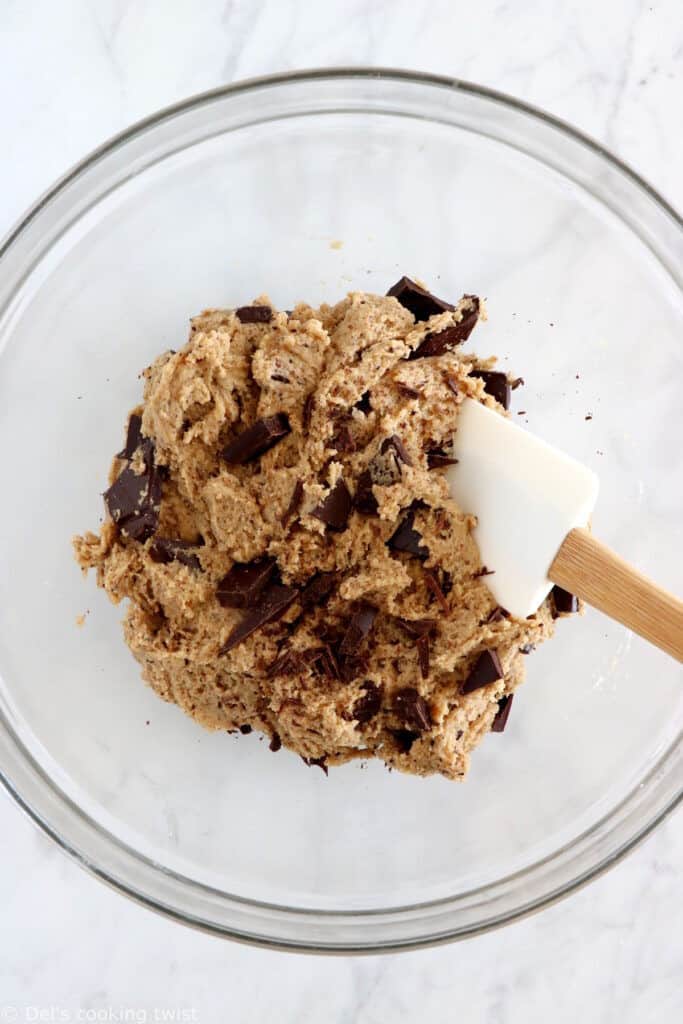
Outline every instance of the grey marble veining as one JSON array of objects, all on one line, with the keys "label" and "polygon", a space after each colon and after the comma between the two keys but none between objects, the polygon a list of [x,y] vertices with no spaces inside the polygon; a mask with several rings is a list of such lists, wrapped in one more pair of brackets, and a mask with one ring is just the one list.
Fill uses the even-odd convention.
[{"label": "grey marble veining", "polygon": [[[515,94],[566,119],[608,145],[652,182],[674,205],[683,206],[681,108],[683,29],[678,0],[604,0],[600,3],[549,4],[539,0],[481,0],[477,2],[387,0],[216,0],[131,3],[127,0],[7,0],[0,11],[0,94],[3,98],[3,185],[0,191],[0,233],[7,229],[37,195],[82,155],[131,122],[189,94],[242,77],[309,66],[371,63],[407,67],[465,78]],[[54,1009],[53,1019],[77,1020],[77,1010],[109,1012],[111,1021],[121,1011],[187,1010],[187,1020],[258,1022],[274,1020],[299,1024],[451,1020],[507,1024],[585,1020],[602,1024],[669,1024],[683,1014],[683,961],[678,923],[682,897],[683,828],[681,818],[670,820],[622,864],[578,894],[539,915],[467,943],[403,956],[327,959],[287,956],[219,942],[150,914],[102,886],[64,858],[4,797],[0,797],[0,1020],[40,1019],[22,1007]]]}]

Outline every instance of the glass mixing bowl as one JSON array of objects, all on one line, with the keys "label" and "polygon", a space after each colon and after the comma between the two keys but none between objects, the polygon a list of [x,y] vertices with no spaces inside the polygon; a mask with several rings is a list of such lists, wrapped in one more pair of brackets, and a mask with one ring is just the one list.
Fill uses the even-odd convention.
[{"label": "glass mixing bowl", "polygon": [[346,952],[405,948],[472,934],[513,919],[570,892],[611,864],[663,819],[681,797],[682,667],[596,613],[559,623],[556,638],[533,655],[505,734],[485,737],[465,785],[391,774],[379,763],[348,765],[325,776],[285,750],[273,755],[259,737],[209,734],[145,687],[122,639],[118,611],[72,561],[70,536],[98,524],[109,457],[120,447],[126,413],[142,394],[138,374],[161,350],[183,344],[189,315],[209,305],[240,305],[266,289],[279,306],[336,299],[354,287],[383,292],[402,274],[418,275],[449,299],[471,291],[487,296],[490,319],[472,337],[477,349],[526,379],[512,408],[529,427],[591,465],[603,480],[593,527],[599,535],[671,589],[679,588],[683,539],[683,349],[681,342],[682,223],[651,188],[604,150],[566,126],[507,97],[456,81],[400,72],[352,69],[298,74],[249,82],[197,97],[138,124],[87,158],[35,205],[4,244],[0,277],[0,450],[4,469],[0,523],[0,766],[7,790],[41,827],[91,872],[152,908],[215,933],[280,947]]}]

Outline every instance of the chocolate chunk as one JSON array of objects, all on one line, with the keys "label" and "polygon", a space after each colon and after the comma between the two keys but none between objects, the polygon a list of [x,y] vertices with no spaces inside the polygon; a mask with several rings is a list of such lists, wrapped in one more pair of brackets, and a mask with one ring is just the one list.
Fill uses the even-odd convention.
[{"label": "chocolate chunk", "polygon": [[187,542],[182,540],[156,537],[149,548],[149,554],[153,561],[164,564],[177,561],[194,570],[201,570],[201,564],[195,552],[198,547],[203,546],[203,539],[196,542]]},{"label": "chocolate chunk", "polygon": [[387,295],[395,297],[399,303],[411,312],[417,321],[427,320],[433,315],[454,310],[453,305],[436,297],[406,276],[404,276],[393,286],[388,290]]},{"label": "chocolate chunk", "polygon": [[364,602],[353,615],[341,641],[339,651],[342,656],[355,655],[374,624],[378,609]]},{"label": "chocolate chunk", "polygon": [[413,466],[413,461],[400,438],[394,434],[383,441],[380,450],[383,455],[389,450],[393,450],[397,461],[409,466]]},{"label": "chocolate chunk", "polygon": [[459,396],[459,387],[457,379],[451,374],[447,373],[444,376],[444,382],[449,389],[455,396]]},{"label": "chocolate chunk", "polygon": [[506,726],[509,716],[513,700],[514,694],[510,694],[502,697],[498,703],[498,710],[493,720],[491,727],[491,731],[499,733],[503,732]]},{"label": "chocolate chunk", "polygon": [[322,769],[322,770],[327,777],[328,773],[327,760],[326,755],[318,758],[309,758],[303,757],[302,759],[307,766],[316,766]]},{"label": "chocolate chunk", "polygon": [[535,645],[530,643],[524,645],[519,648],[519,652],[524,655],[529,655],[535,649]]},{"label": "chocolate chunk", "polygon": [[339,664],[339,668],[342,681],[346,683],[350,683],[362,676],[368,671],[368,658],[365,656],[355,655],[350,655],[340,660]]},{"label": "chocolate chunk", "polygon": [[423,680],[429,678],[430,662],[430,642],[429,635],[425,634],[417,639],[416,643],[418,660]]},{"label": "chocolate chunk", "polygon": [[272,311],[271,307],[264,305],[250,305],[237,308],[235,314],[242,324],[269,323],[272,318]]},{"label": "chocolate chunk", "polygon": [[249,563],[235,563],[227,574],[217,585],[216,594],[219,603],[224,607],[251,608],[258,604],[261,594],[273,575],[276,563],[275,558],[263,558]]},{"label": "chocolate chunk", "polygon": [[281,524],[284,528],[300,507],[304,492],[304,487],[301,480],[297,480],[292,493],[290,501],[281,519]]},{"label": "chocolate chunk", "polygon": [[450,610],[448,603],[435,573],[431,570],[425,570],[424,575],[425,583],[439,604],[444,613],[448,614]]},{"label": "chocolate chunk", "polygon": [[411,687],[407,687],[400,690],[394,695],[393,708],[398,717],[412,730],[420,732],[430,729],[432,725],[431,713],[427,703],[417,690]]},{"label": "chocolate chunk", "polygon": [[162,494],[162,482],[168,471],[163,467],[157,467],[154,462],[154,445],[150,439],[145,439],[139,446],[144,462],[144,471],[137,475],[131,466],[127,466],[104,494],[104,500],[113,521],[132,539],[143,542],[155,532],[158,524],[159,510]]},{"label": "chocolate chunk", "polygon": [[373,479],[370,469],[366,469],[360,475],[356,483],[356,489],[354,497],[354,507],[361,512],[370,515],[378,515],[378,504],[373,491]]},{"label": "chocolate chunk", "polygon": [[391,729],[389,731],[396,742],[401,753],[409,753],[414,742],[420,738],[420,733],[404,729]]},{"label": "chocolate chunk", "polygon": [[412,360],[425,357],[440,356],[467,340],[477,322],[479,315],[479,301],[477,297],[471,297],[476,305],[472,310],[464,312],[461,321],[455,325],[449,326],[437,332],[429,332],[419,346],[411,354],[409,358]]},{"label": "chocolate chunk", "polygon": [[300,652],[289,649],[280,654],[271,664],[268,669],[267,674],[270,677],[280,675],[289,676],[296,675],[305,670],[305,662]]},{"label": "chocolate chunk", "polygon": [[269,751],[276,752],[280,750],[282,745],[281,739],[278,733],[274,732],[271,737],[269,745]]},{"label": "chocolate chunk", "polygon": [[510,382],[510,386],[511,390],[515,390],[526,383],[523,377],[518,377]]},{"label": "chocolate chunk", "polygon": [[577,597],[559,586],[555,585],[552,589],[551,594],[551,598],[553,617],[555,618],[562,614],[576,613],[579,609],[579,603]]},{"label": "chocolate chunk", "polygon": [[307,429],[310,424],[312,414],[315,403],[315,398],[313,393],[310,393],[305,399],[302,411],[302,425],[304,429]]},{"label": "chocolate chunk", "polygon": [[284,375],[280,374],[272,374],[270,380],[277,382],[285,383],[290,384],[290,379]]},{"label": "chocolate chunk", "polygon": [[417,639],[423,636],[428,635],[436,630],[437,623],[435,619],[427,618],[414,620],[400,619],[396,620],[405,630],[410,636]]},{"label": "chocolate chunk", "polygon": [[403,520],[388,541],[388,546],[394,550],[416,556],[425,560],[429,555],[428,548],[421,543],[423,537],[414,529],[415,507],[411,506]]},{"label": "chocolate chunk", "polygon": [[484,390],[507,410],[509,409],[511,397],[511,389],[506,374],[502,372],[485,370],[472,370],[470,376],[480,379],[484,382]]},{"label": "chocolate chunk", "polygon": [[247,428],[228,444],[222,451],[222,456],[228,463],[242,465],[265,453],[290,432],[290,427],[287,415],[280,413],[257,421],[251,426]]},{"label": "chocolate chunk", "polygon": [[501,606],[497,606],[489,615],[485,621],[486,624],[492,624],[510,618],[510,613]]},{"label": "chocolate chunk", "polygon": [[142,420],[141,416],[137,414],[132,414],[129,419],[127,427],[127,434],[125,446],[117,455],[118,458],[130,460],[134,455],[142,440],[141,428]]},{"label": "chocolate chunk", "polygon": [[265,625],[280,618],[294,601],[297,596],[297,592],[294,588],[274,583],[268,586],[263,592],[256,607],[249,611],[233,629],[226,642],[219,650],[219,655],[224,655]]},{"label": "chocolate chunk", "polygon": [[320,520],[330,529],[340,531],[346,528],[353,502],[350,493],[342,477],[339,477],[334,485],[320,504],[315,508],[311,514]]},{"label": "chocolate chunk", "polygon": [[244,735],[249,735],[252,731],[252,726],[248,724],[244,724],[239,727],[239,732]]},{"label": "chocolate chunk", "polygon": [[426,450],[427,461],[429,470],[452,466],[458,463],[457,459],[448,455],[442,448],[431,448]]},{"label": "chocolate chunk", "polygon": [[409,399],[413,399],[421,397],[422,392],[412,386],[400,381],[396,381],[397,390],[405,397]]},{"label": "chocolate chunk", "polygon": [[353,453],[356,449],[355,442],[348,425],[341,425],[337,430],[328,443],[328,447],[340,453]]},{"label": "chocolate chunk", "polygon": [[504,678],[503,671],[497,653],[493,650],[484,650],[478,657],[463,685],[463,694],[468,694],[491,683]]},{"label": "chocolate chunk", "polygon": [[370,401],[370,395],[369,391],[366,391],[355,404],[355,408],[359,409],[361,411],[366,415],[370,413],[372,408]]},{"label": "chocolate chunk", "polygon": [[382,688],[370,681],[365,681],[360,688],[366,692],[354,703],[351,718],[361,724],[365,724],[377,715],[381,709],[382,701]]},{"label": "chocolate chunk", "polygon": [[495,574],[495,570],[490,569],[484,565],[478,570],[472,574],[472,578],[475,579]]},{"label": "chocolate chunk", "polygon": [[339,574],[333,572],[328,573],[319,573],[313,576],[301,592],[301,605],[304,610],[314,607],[320,606],[335,588],[340,578]]},{"label": "chocolate chunk", "polygon": [[335,654],[330,644],[326,644],[321,647],[309,649],[303,653],[303,657],[308,664],[320,675],[328,678],[339,679],[341,678],[339,663]]}]

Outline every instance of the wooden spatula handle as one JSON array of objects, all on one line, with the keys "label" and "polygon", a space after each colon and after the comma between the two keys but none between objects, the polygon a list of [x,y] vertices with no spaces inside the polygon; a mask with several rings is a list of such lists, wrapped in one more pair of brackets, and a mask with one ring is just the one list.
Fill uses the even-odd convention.
[{"label": "wooden spatula handle", "polygon": [[549,577],[555,583],[634,631],[683,663],[683,602],[641,574],[584,529],[574,529],[568,534],[550,568]]}]

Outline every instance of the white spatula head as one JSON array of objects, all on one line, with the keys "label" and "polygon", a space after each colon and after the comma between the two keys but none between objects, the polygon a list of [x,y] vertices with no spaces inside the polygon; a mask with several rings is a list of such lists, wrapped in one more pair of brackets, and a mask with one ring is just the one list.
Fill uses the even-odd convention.
[{"label": "white spatula head", "polygon": [[574,528],[588,525],[597,497],[599,480],[591,470],[475,400],[465,399],[460,410],[453,452],[459,463],[448,471],[448,480],[453,496],[463,511],[476,515],[478,523],[474,533],[483,564],[494,573],[486,577],[486,582],[498,603],[515,617],[523,618],[536,611],[551,589],[548,571],[567,534]]}]

